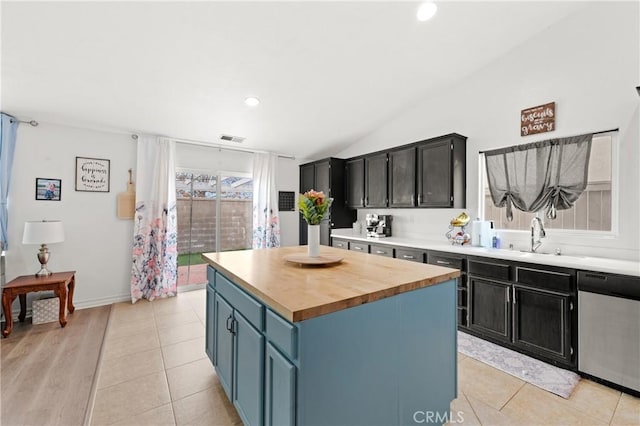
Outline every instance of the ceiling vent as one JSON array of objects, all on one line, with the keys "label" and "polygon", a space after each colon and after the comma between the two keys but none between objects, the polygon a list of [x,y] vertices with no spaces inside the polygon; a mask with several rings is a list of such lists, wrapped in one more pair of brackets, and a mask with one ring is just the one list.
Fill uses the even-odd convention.
[{"label": "ceiling vent", "polygon": [[245,139],[244,137],[222,134],[220,137],[220,140],[233,142],[238,143],[242,143]]}]

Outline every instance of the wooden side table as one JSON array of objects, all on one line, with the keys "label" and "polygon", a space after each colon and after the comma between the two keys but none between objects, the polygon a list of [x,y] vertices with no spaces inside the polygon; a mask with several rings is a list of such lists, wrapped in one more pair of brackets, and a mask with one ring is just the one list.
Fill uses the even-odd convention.
[{"label": "wooden side table", "polygon": [[75,271],[54,273],[47,277],[37,277],[33,275],[20,276],[6,284],[3,288],[2,297],[2,305],[6,322],[2,335],[7,338],[11,332],[13,327],[12,310],[12,304],[16,297],[19,296],[21,309],[18,318],[22,323],[26,316],[26,295],[30,292],[36,292],[49,290],[53,290],[59,299],[59,322],[61,327],[65,327],[67,323],[66,316],[66,310],[68,307],[69,313],[73,313],[75,308],[72,302],[75,285]]}]

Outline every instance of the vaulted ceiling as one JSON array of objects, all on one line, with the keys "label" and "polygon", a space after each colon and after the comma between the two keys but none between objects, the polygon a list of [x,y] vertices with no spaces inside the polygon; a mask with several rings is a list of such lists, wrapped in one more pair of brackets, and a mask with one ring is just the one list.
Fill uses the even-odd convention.
[{"label": "vaulted ceiling", "polygon": [[[311,158],[341,150],[434,92],[452,86],[580,8],[585,3],[557,1],[549,2],[438,2],[438,13],[430,22],[416,21],[417,2],[325,2],[321,1],[257,2],[211,2],[2,2],[1,91],[2,110],[22,118],[84,127],[148,133],[225,144],[219,140],[221,133],[245,137],[242,147],[296,155],[301,158]],[[258,96],[261,105],[251,108],[243,103],[247,96]]]}]

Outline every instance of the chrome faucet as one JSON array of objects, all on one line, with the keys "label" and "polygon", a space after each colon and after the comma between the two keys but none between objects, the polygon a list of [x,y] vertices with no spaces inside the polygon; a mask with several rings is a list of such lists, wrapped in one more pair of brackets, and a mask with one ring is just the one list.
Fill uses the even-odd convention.
[{"label": "chrome faucet", "polygon": [[543,224],[542,220],[537,216],[532,219],[531,224],[531,252],[535,252],[542,244],[541,239],[545,237],[546,235]]}]

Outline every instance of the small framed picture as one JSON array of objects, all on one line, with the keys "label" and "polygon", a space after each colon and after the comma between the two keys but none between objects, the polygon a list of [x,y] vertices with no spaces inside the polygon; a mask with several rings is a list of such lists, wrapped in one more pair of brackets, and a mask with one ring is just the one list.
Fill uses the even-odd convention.
[{"label": "small framed picture", "polygon": [[101,159],[80,157],[76,157],[75,191],[94,192],[110,192],[110,160],[106,159]]},{"label": "small framed picture", "polygon": [[36,200],[55,201],[61,201],[61,179],[41,178],[36,178],[36,189],[35,198]]}]

